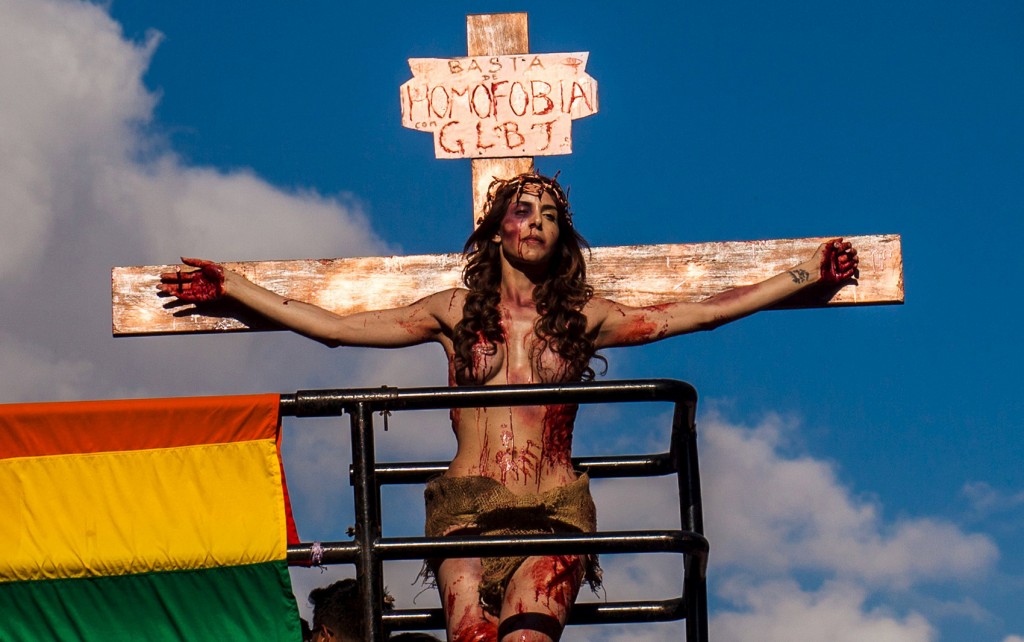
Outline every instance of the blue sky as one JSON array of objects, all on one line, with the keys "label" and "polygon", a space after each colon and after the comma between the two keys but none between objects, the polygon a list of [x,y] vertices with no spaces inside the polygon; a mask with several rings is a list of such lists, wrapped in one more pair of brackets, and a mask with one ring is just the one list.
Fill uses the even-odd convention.
[{"label": "blue sky", "polygon": [[[109,267],[173,262],[180,253],[225,260],[448,252],[461,248],[470,221],[469,161],[435,161],[430,136],[400,127],[397,87],[411,76],[405,59],[463,55],[466,13],[528,11],[533,52],[590,51],[588,71],[599,83],[601,112],[574,123],[574,155],[538,159],[542,172],[563,171],[582,233],[595,245],[897,233],[903,235],[906,305],[765,313],[718,330],[647,348],[609,351],[610,377],[673,377],[694,383],[701,395],[702,460],[711,543],[712,639],[847,640],[1021,640],[1024,591],[1024,484],[1018,295],[1024,159],[1024,7],[1014,2],[715,3],[711,6],[601,3],[338,3],[78,2],[0,0],[0,301],[0,402],[277,391],[316,387],[443,384],[443,363],[434,348],[381,352],[327,349],[287,334],[113,339],[109,333]],[[306,538],[342,539],[350,519],[346,439],[330,421],[287,426],[286,446],[300,530]],[[576,436],[578,453],[660,447],[661,414],[638,421],[621,411],[583,414]],[[398,458],[444,458],[454,447],[441,417],[400,421],[379,441],[384,454]],[[613,561],[609,599],[674,590],[662,567]],[[414,490],[387,499],[398,517],[387,528],[412,535],[422,512]],[[629,491],[606,489],[599,498],[603,526],[632,522]],[[569,632],[565,639],[668,639],[676,628]],[[414,569],[399,567],[388,582],[401,600],[415,596]],[[297,593],[335,576],[296,575]]]}]

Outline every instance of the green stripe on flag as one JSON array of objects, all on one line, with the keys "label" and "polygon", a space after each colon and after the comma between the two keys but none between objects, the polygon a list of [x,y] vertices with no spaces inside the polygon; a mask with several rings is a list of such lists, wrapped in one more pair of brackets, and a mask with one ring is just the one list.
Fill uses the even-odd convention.
[{"label": "green stripe on flag", "polygon": [[252,565],[88,578],[0,583],[0,642],[34,642],[41,640],[100,642],[223,642],[234,641],[301,642],[298,610],[291,591],[287,563],[281,560]]}]

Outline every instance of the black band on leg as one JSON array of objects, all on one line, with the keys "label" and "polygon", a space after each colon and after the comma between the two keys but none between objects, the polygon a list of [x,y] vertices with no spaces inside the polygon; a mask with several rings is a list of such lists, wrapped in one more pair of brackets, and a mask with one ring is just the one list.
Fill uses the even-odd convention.
[{"label": "black band on leg", "polygon": [[510,616],[502,621],[498,627],[498,641],[514,631],[525,630],[536,631],[546,635],[556,642],[560,638],[563,628],[559,620],[551,615],[533,612],[527,612]]}]

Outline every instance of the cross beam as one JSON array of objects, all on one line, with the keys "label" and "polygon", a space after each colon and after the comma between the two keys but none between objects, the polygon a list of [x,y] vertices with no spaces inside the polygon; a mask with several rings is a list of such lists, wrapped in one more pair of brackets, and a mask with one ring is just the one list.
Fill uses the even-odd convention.
[{"label": "cross beam", "polygon": [[[699,301],[727,289],[764,280],[801,262],[826,238],[610,247],[594,248],[588,273],[596,294],[631,305],[649,305],[679,300]],[[462,257],[457,254],[225,263],[251,280],[288,298],[306,301],[341,314],[406,305],[430,293],[461,285]],[[279,328],[249,311],[227,301],[198,306],[156,297],[159,274],[177,266],[116,267],[112,271],[112,328],[115,336],[274,330]],[[861,263],[858,283],[826,292],[819,290],[781,303],[780,308],[903,303],[904,296],[900,239],[898,235],[848,236],[857,248]],[[523,13],[467,15],[467,50],[469,56],[520,56],[532,68],[538,58],[529,52],[527,15]],[[472,158],[474,217],[482,211],[488,186],[494,177],[508,178],[532,169],[532,157],[506,158]],[[562,55],[563,64],[577,65],[585,61]],[[495,85],[486,85],[481,94],[496,95]],[[419,128],[416,121],[407,122],[403,111],[403,125]],[[596,111],[596,84],[594,90],[590,107]],[[459,62],[441,67],[460,67]],[[503,82],[498,77],[487,82]]]},{"label": "cross beam", "polygon": [[[631,305],[648,305],[677,301],[699,301],[727,289],[757,282],[790,268],[808,256],[827,237],[817,238],[606,247],[593,248],[588,275],[596,294]],[[430,293],[461,285],[462,257],[457,254],[225,263],[226,267],[244,274],[249,279],[288,298],[306,301],[341,314],[406,305]],[[112,272],[113,332],[115,336],[274,330],[280,328],[236,305],[221,302],[197,306],[156,296],[160,272],[173,271],[176,266],[115,267]],[[808,308],[851,305],[898,304],[904,301],[901,245],[899,235],[848,236],[860,254],[860,274],[857,284],[785,301],[779,308]]]}]

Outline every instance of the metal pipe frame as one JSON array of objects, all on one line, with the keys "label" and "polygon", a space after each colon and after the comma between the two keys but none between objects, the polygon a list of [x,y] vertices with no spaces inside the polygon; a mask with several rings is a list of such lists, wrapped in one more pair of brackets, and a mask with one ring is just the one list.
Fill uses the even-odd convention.
[{"label": "metal pipe frame", "polygon": [[[368,642],[383,640],[384,623],[393,630],[446,628],[442,609],[411,609],[384,613],[383,562],[389,560],[464,557],[606,553],[676,553],[683,556],[683,595],[668,600],[575,604],[568,624],[631,623],[685,620],[687,642],[708,642],[706,576],[709,545],[704,535],[696,440],[695,415],[697,395],[693,386],[677,380],[655,379],[561,384],[398,389],[392,388],[303,391],[281,396],[280,414],[301,417],[350,415],[353,462],[349,471],[355,495],[356,527],[354,541],[321,543],[321,564],[351,563],[356,566]],[[573,458],[573,465],[596,478],[678,475],[681,529],[521,536],[382,538],[380,486],[387,484],[419,484],[447,469],[447,462],[375,463],[372,414],[378,412],[497,406],[639,402],[674,402],[671,444],[668,453],[648,455]],[[289,565],[310,565],[312,557],[312,543],[288,546]]]}]

